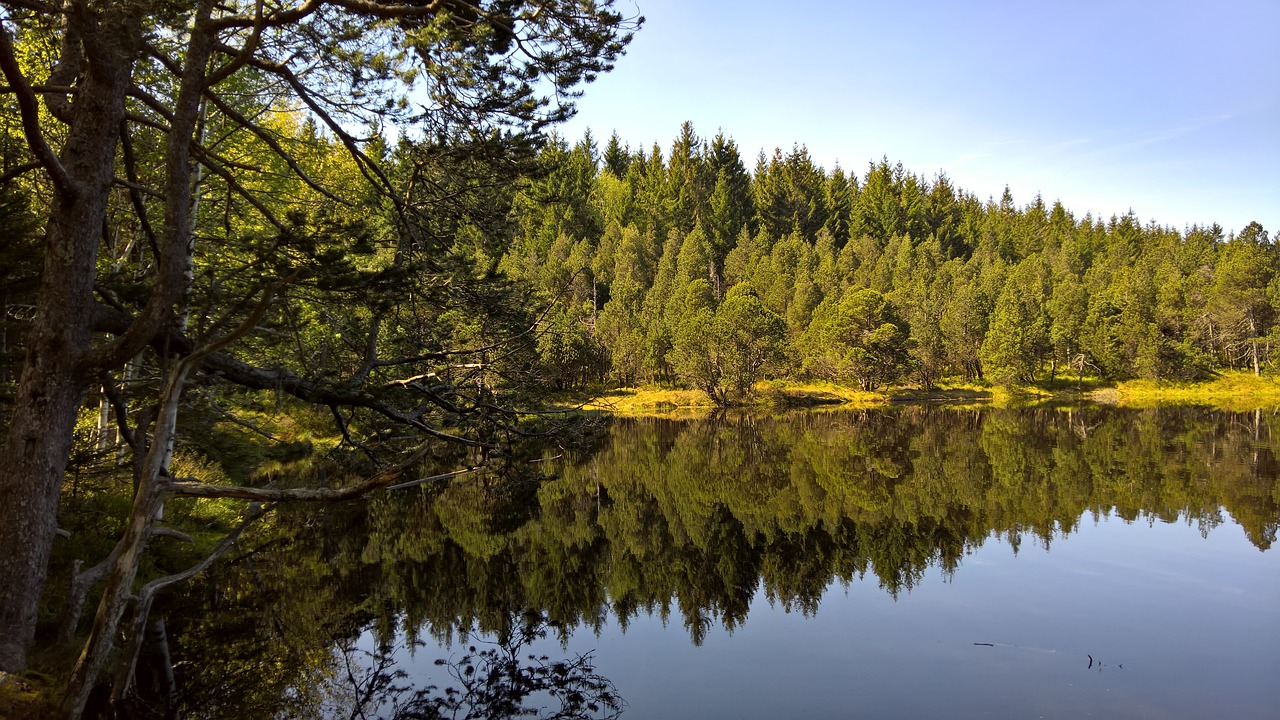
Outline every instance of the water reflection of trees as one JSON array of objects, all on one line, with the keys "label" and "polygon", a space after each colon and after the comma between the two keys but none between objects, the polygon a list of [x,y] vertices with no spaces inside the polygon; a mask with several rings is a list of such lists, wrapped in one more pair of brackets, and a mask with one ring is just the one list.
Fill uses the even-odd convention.
[{"label": "water reflection of trees", "polygon": [[362,648],[353,639],[338,643],[334,658],[337,671],[324,685],[321,712],[326,717],[381,718],[392,720],[508,720],[514,718],[537,718],[541,720],[609,720],[621,716],[625,703],[610,680],[597,672],[590,652],[559,659],[532,651],[536,642],[546,637],[551,627],[543,614],[530,612],[513,621],[511,632],[491,639],[480,635],[469,637],[466,647],[448,658],[438,658],[433,665],[442,672],[424,687],[415,687],[413,678],[400,667],[400,652],[412,650],[416,643],[410,641],[405,648],[383,643],[373,649]]},{"label": "water reflection of trees", "polygon": [[[424,631],[446,644],[480,631],[513,638],[523,613],[534,612],[564,636],[577,626],[599,629],[610,616],[624,627],[641,613],[678,617],[697,643],[716,625],[732,629],[745,621],[750,602],[759,593],[786,608],[812,614],[830,583],[872,577],[892,595],[912,589],[930,567],[956,573],[965,555],[995,536],[1016,548],[1028,539],[1047,547],[1091,514],[1196,523],[1205,534],[1230,514],[1260,551],[1274,544],[1280,516],[1277,447],[1272,415],[1168,411],[908,409],[767,417],[727,416],[707,421],[619,420],[597,451],[564,458],[543,481],[500,486],[474,480],[412,494],[390,494],[338,514],[286,513],[259,550],[226,567],[199,599],[205,609],[182,627],[182,646],[221,678],[261,675],[263,662],[275,668],[252,692],[277,715],[282,696],[298,710],[316,699],[301,691],[332,670],[331,641],[370,628],[383,640]],[[189,697],[190,706],[218,707],[227,697]],[[233,704],[245,718],[251,703],[241,694]]]}]

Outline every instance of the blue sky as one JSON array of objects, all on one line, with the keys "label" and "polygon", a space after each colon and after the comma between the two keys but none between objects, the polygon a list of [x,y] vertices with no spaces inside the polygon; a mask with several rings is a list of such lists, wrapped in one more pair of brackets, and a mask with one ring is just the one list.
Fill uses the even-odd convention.
[{"label": "blue sky", "polygon": [[1041,193],[1047,203],[1059,199],[1080,218],[1088,211],[1105,218],[1132,209],[1142,221],[1177,227],[1217,222],[1230,232],[1256,219],[1274,235],[1280,232],[1280,1],[1263,0],[1011,2],[707,2],[696,0],[618,0],[618,10],[648,19],[615,70],[587,88],[576,118],[560,130],[572,141],[590,127],[602,148],[612,130],[633,147],[659,142],[665,153],[686,119],[707,139],[720,129],[736,140],[751,170],[758,150],[804,144],[818,163],[864,174],[868,163],[883,156],[929,178],[943,170],[956,185],[986,198],[1009,186],[1019,206]]}]

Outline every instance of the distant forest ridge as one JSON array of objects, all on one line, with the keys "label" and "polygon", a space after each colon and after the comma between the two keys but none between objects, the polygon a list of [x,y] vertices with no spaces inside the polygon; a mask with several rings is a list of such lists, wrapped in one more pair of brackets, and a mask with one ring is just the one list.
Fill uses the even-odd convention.
[{"label": "distant forest ridge", "polygon": [[1135,215],[1078,218],[1058,201],[1049,207],[1039,196],[1019,207],[1009,192],[985,201],[953,185],[944,173],[929,180],[883,158],[860,176],[818,166],[803,146],[760,154],[749,172],[734,141],[720,133],[707,140],[686,122],[669,148],[630,149],[614,134],[601,151],[591,133],[573,144],[555,137],[540,151],[540,174],[523,181],[512,203],[517,237],[499,265],[508,275],[527,281],[551,307],[538,351],[555,385],[673,383],[706,389],[715,399],[730,403],[763,377],[826,379],[872,388],[907,382],[929,387],[946,377],[1024,385],[1068,373],[1108,378],[1198,379],[1224,369],[1273,370],[1280,299],[1280,254],[1258,222],[1228,235],[1219,225],[1178,229],[1139,221]]}]

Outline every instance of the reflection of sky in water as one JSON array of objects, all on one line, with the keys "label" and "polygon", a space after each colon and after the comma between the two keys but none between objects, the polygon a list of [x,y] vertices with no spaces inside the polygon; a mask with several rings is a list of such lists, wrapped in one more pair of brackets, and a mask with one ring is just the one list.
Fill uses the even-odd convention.
[{"label": "reflection of sky in water", "polygon": [[[612,680],[627,703],[626,718],[949,717],[1274,718],[1280,705],[1280,553],[1258,551],[1235,523],[1225,522],[1203,537],[1195,525],[1085,517],[1070,536],[1054,540],[1048,553],[1029,538],[1015,555],[1006,541],[988,540],[949,579],[933,568],[915,588],[894,600],[873,578],[829,587],[814,618],[784,611],[758,588],[747,621],[730,634],[714,623],[700,648],[692,644],[677,610],[667,622],[641,614],[621,634],[612,618],[598,637],[579,629],[564,651],[555,640],[544,640],[532,649],[555,658],[593,650],[597,671]],[[421,687],[437,654],[424,647],[402,666]]]}]

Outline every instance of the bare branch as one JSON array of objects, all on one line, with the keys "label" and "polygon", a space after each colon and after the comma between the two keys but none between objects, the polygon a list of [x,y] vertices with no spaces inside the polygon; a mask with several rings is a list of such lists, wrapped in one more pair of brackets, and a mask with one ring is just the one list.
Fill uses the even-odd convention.
[{"label": "bare branch", "polygon": [[389,491],[414,487],[444,479],[448,479],[472,473],[482,472],[488,469],[488,465],[480,465],[431,476],[390,486],[385,489]]},{"label": "bare branch", "polygon": [[427,458],[434,446],[427,441],[400,463],[379,472],[352,487],[332,489],[296,488],[284,489],[213,485],[184,480],[170,482],[165,488],[165,492],[175,497],[236,498],[261,502],[304,501],[323,502],[334,502],[358,498],[375,490],[384,488],[401,479],[406,472],[422,463]]},{"label": "bare branch", "polygon": [[110,376],[104,373],[101,382],[102,390],[112,408],[121,437],[136,456],[142,455],[144,448],[140,447],[128,421],[128,410],[127,406]]},{"label": "bare branch", "polygon": [[184,542],[192,543],[196,541],[191,535],[176,529],[168,527],[152,527],[150,534],[153,537],[169,537]]},{"label": "bare branch", "polygon": [[128,692],[132,685],[136,663],[141,647],[150,610],[156,593],[163,588],[190,579],[210,566],[230,548],[250,525],[271,509],[254,504],[249,509],[241,523],[219,543],[204,559],[182,572],[156,579],[143,586],[138,593],[132,622],[127,636],[128,640],[117,673],[112,693],[114,699],[118,699]]},{"label": "bare branch", "polygon": [[92,587],[102,580],[116,560],[121,551],[121,545],[117,544],[108,556],[98,564],[87,570],[80,571],[83,561],[77,560],[73,565],[72,580],[68,598],[68,605],[62,616],[58,636],[58,646],[69,647],[74,640],[76,632],[87,596]]},{"label": "bare branch", "polygon": [[43,164],[39,162],[31,162],[18,165],[0,174],[0,184],[6,183],[26,173],[43,167]]},{"label": "bare branch", "polygon": [[[256,0],[251,34],[245,41],[239,52],[225,65],[210,72],[206,77],[204,83],[206,88],[216,85],[229,77],[245,65],[258,47],[262,31],[267,24],[263,14],[263,0]],[[216,32],[216,28],[212,28],[210,32]]]},{"label": "bare branch", "polygon": [[298,22],[313,13],[324,5],[324,0],[308,0],[295,9],[282,11],[260,21],[256,12],[254,17],[236,16],[229,16],[217,19],[211,23],[211,27],[216,31],[238,28],[254,27],[259,21],[265,27],[275,27]]},{"label": "bare branch", "polygon": [[223,163],[216,159],[214,155],[200,146],[196,146],[194,154],[197,160],[206,168],[223,179],[234,192],[258,211],[264,219],[282,233],[287,232],[287,226],[270,211],[258,196],[245,188],[234,176]]},{"label": "bare branch", "polygon": [[[150,223],[141,191],[131,187],[129,195],[137,218],[154,254],[159,254],[158,240]],[[136,167],[136,158],[133,148],[132,138],[127,122],[122,122],[120,138],[123,159],[127,177],[131,183],[138,184],[138,175]]]},{"label": "bare branch", "polygon": [[13,6],[43,14],[56,14],[58,10],[57,6],[50,5],[33,0],[5,0],[5,4]]},{"label": "bare branch", "polygon": [[276,440],[275,435],[270,432],[259,427],[250,421],[244,420],[236,416],[230,411],[210,399],[206,399],[206,403],[228,421],[234,424],[245,428],[269,440]]},{"label": "bare branch", "polygon": [[[404,414],[376,396],[361,390],[310,381],[286,370],[254,367],[226,353],[214,352],[205,359],[201,368],[206,372],[222,377],[232,383],[251,389],[280,391],[311,403],[367,408],[395,422],[415,429],[434,438],[469,446],[483,446],[478,441],[444,432],[434,428],[417,418]],[[95,312],[94,325],[96,330],[111,333],[124,332],[132,321],[131,316],[100,304]],[[195,345],[194,341],[174,331],[152,338],[152,345],[172,352],[185,353],[192,352]]]},{"label": "bare branch", "polygon": [[126,188],[133,191],[148,195],[155,198],[163,200],[165,196],[163,193],[148,186],[133,181],[120,178],[113,178],[113,184]]},{"label": "bare branch", "polygon": [[[373,188],[392,198],[399,212],[401,209],[399,201],[392,192],[393,184],[359,147],[357,139],[353,136],[324,109],[306,86],[288,66],[282,64],[269,62],[259,58],[252,58],[248,61],[255,67],[282,79],[290,86],[299,98],[329,129],[342,143],[354,160],[361,173],[370,183]],[[223,44],[219,49],[228,49]]]},{"label": "bare branch", "polygon": [[329,407],[337,425],[342,435],[344,442],[363,451],[370,460],[377,461],[376,457],[372,450],[366,445],[354,439],[350,434],[349,425],[346,419],[342,415],[338,406],[330,404]]},{"label": "bare branch", "polygon": [[319,184],[302,168],[293,156],[289,153],[268,133],[257,124],[246,118],[215,94],[207,91],[205,95],[217,107],[219,111],[263,141],[279,157],[285,162],[304,183],[325,197],[337,203],[350,207],[352,203],[336,195]]}]

